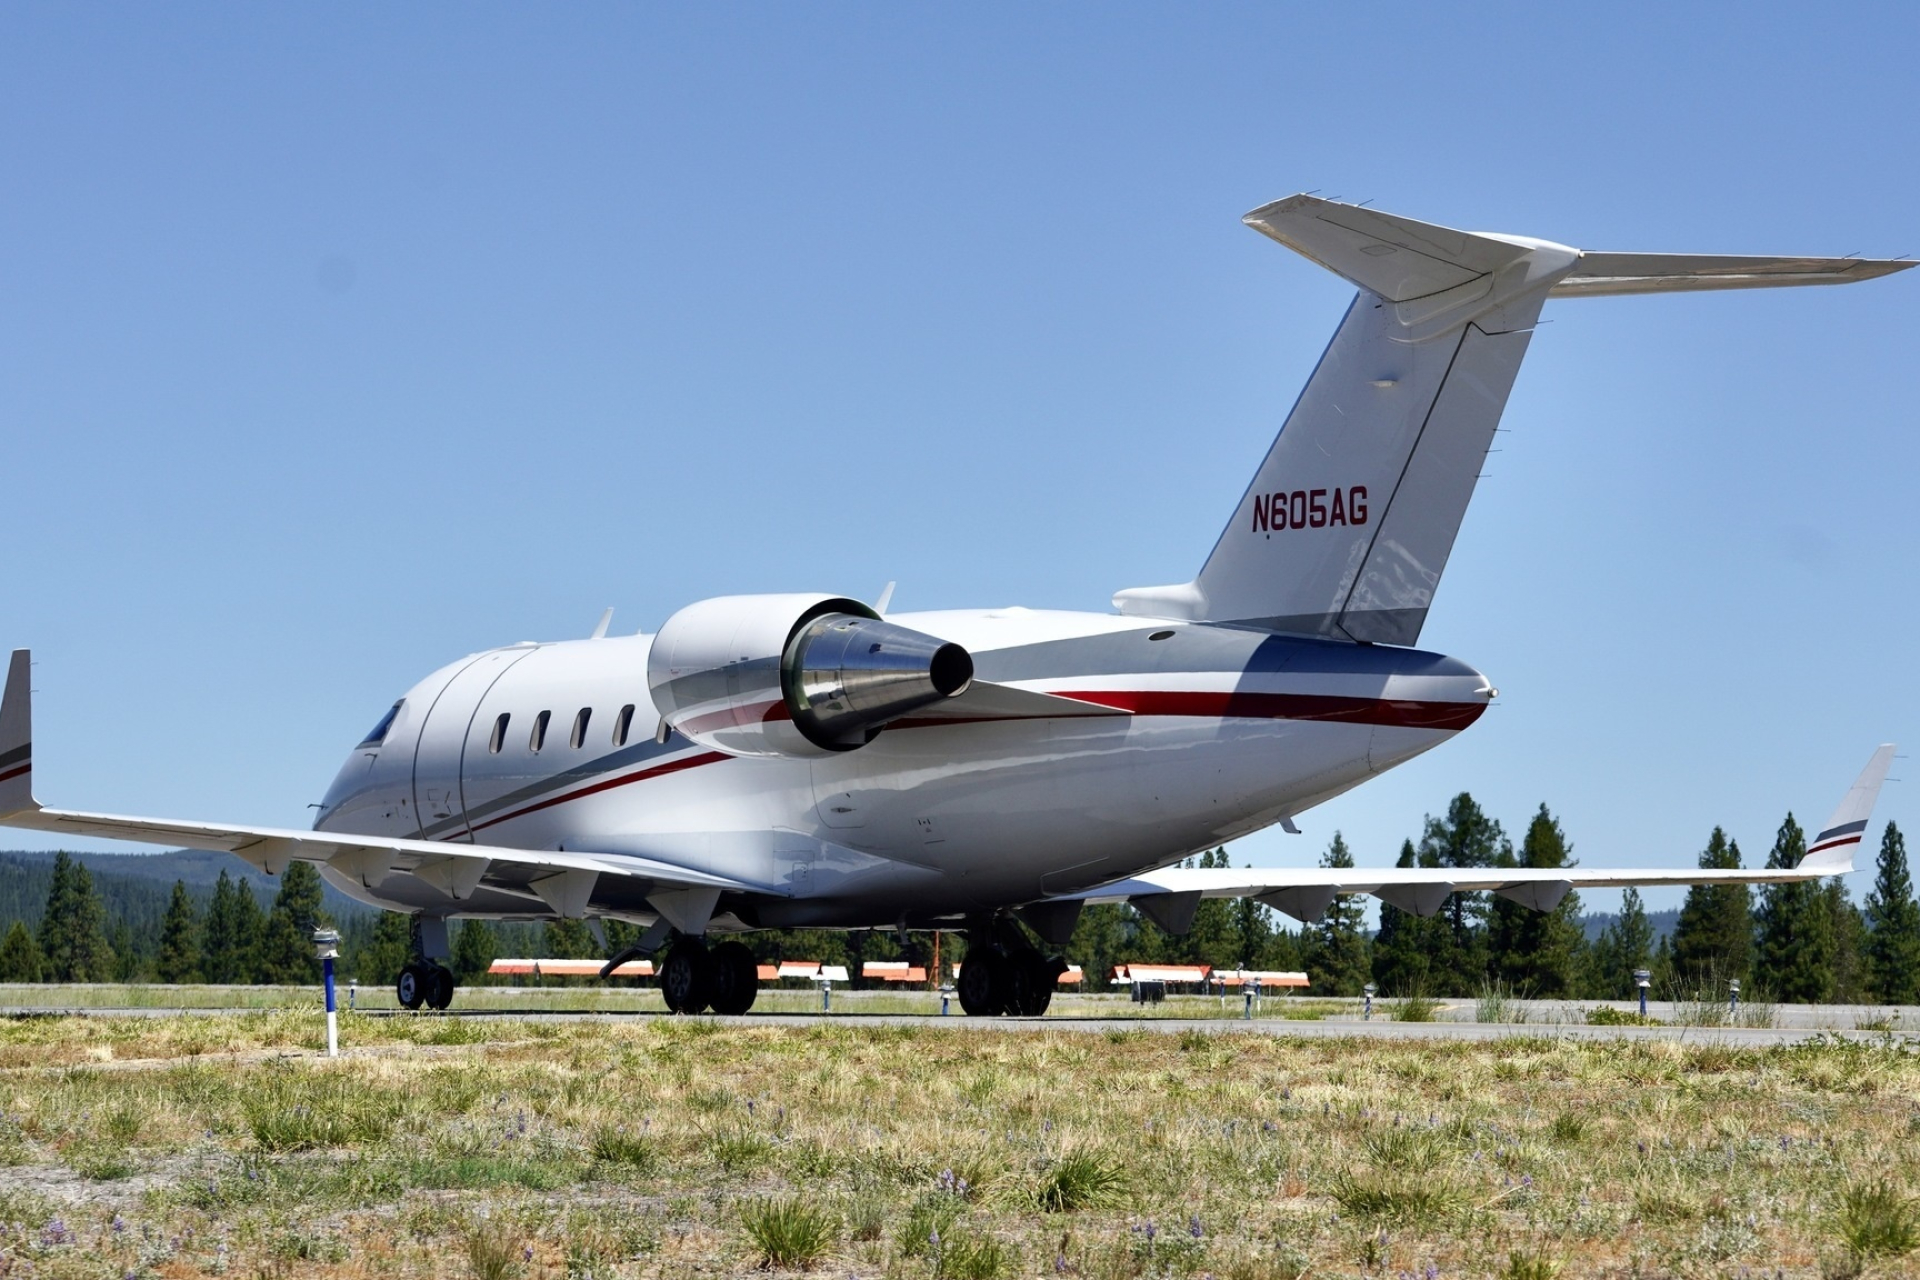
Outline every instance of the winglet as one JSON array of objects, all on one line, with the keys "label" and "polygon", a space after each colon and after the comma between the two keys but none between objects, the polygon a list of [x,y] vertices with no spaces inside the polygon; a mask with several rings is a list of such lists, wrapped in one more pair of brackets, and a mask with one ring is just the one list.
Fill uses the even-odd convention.
[{"label": "winglet", "polygon": [[13,650],[3,696],[0,700],[0,817],[40,808],[32,796],[30,650]]},{"label": "winglet", "polygon": [[1894,756],[1895,744],[1888,743],[1879,747],[1829,820],[1813,838],[1798,868],[1829,874],[1842,874],[1853,870],[1854,851],[1861,842],[1880,789]]}]

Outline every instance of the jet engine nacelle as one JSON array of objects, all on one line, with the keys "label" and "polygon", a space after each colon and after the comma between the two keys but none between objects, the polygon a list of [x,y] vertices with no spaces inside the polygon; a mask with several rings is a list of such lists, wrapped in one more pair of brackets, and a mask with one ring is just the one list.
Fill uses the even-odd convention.
[{"label": "jet engine nacelle", "polygon": [[693,742],[735,756],[823,756],[864,746],[889,722],[965,691],[973,677],[973,660],[963,647],[883,621],[870,607],[850,599],[816,594],[720,596],[685,607],[670,618],[655,637],[648,661],[648,688],[664,723]]}]

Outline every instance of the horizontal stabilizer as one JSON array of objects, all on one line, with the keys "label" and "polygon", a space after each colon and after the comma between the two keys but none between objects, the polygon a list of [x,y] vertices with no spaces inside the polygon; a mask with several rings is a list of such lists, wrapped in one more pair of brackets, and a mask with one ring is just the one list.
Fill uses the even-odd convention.
[{"label": "horizontal stabilizer", "polygon": [[1387,302],[1405,303],[1466,288],[1527,256],[1532,245],[1463,231],[1302,194],[1265,205],[1244,216],[1243,222]]},{"label": "horizontal stabilizer", "polygon": [[1877,260],[1854,258],[1825,258],[1584,252],[1572,271],[1552,288],[1550,296],[1598,296],[1852,283],[1891,274],[1916,265],[1911,259]]}]

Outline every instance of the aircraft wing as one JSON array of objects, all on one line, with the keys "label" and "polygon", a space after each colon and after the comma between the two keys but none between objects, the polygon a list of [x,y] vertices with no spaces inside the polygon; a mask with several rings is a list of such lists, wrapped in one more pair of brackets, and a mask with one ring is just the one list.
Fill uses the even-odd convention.
[{"label": "aircraft wing", "polygon": [[271,875],[281,873],[293,860],[332,864],[372,888],[393,874],[413,875],[459,900],[470,896],[485,877],[506,874],[563,915],[578,916],[598,874],[635,877],[662,891],[767,891],[761,887],[641,856],[573,851],[557,851],[69,811],[42,807],[32,796],[30,652],[13,652],[0,709],[0,825],[72,835],[232,852]]},{"label": "aircraft wing", "polygon": [[1490,891],[1535,910],[1551,911],[1571,889],[1720,883],[1759,884],[1801,881],[1853,871],[1853,854],[1860,842],[1895,751],[1894,743],[1879,746],[1831,818],[1809,839],[1808,852],[1797,867],[1786,869],[1619,868],[1615,869],[1487,867],[1481,868],[1167,868],[1051,900],[1055,902],[1130,903],[1170,933],[1185,933],[1201,899],[1251,897],[1304,922],[1317,920],[1340,894],[1367,894],[1420,917],[1436,914],[1455,891]]}]

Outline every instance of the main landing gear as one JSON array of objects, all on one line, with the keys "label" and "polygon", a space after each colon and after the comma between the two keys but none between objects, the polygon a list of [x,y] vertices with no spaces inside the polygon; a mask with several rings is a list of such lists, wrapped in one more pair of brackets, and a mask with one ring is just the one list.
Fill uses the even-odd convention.
[{"label": "main landing gear", "polygon": [[447,1009],[452,1001],[456,985],[454,974],[443,965],[424,961],[410,961],[402,970],[396,983],[396,994],[400,1004],[408,1010],[417,1010],[424,1004],[435,1011]]},{"label": "main landing gear", "polygon": [[717,1014],[733,1015],[746,1014],[756,999],[759,983],[757,963],[751,951],[741,942],[728,941],[709,949],[702,938],[682,937],[672,945],[660,967],[658,982],[669,1011],[693,1015],[710,1009]]},{"label": "main landing gear", "polygon": [[1058,956],[1049,957],[1035,948],[1018,926],[1007,920],[990,927],[971,930],[967,959],[962,963],[955,987],[963,1010],[971,1016],[1009,1015],[1027,1017],[1041,1017],[1049,1007],[1059,975],[1066,970],[1066,962]]},{"label": "main landing gear", "polygon": [[396,982],[396,995],[400,1005],[409,1010],[418,1010],[423,1004],[436,1011],[445,1010],[452,1002],[456,985],[454,975],[442,962],[451,955],[445,918],[417,914],[412,917],[410,933],[411,958],[401,971]]}]

